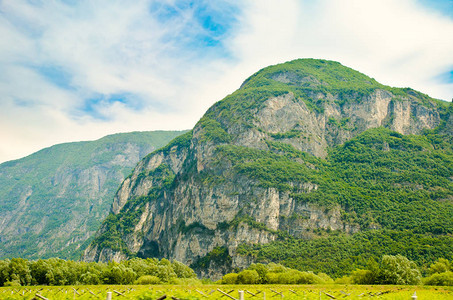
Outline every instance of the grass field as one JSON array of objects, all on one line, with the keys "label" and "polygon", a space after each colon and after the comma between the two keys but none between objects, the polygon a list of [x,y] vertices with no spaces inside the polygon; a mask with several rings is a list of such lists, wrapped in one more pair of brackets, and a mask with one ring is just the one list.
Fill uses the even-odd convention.
[{"label": "grass field", "polygon": [[189,286],[164,285],[140,286],[127,286],[100,285],[96,286],[55,286],[49,287],[45,286],[31,287],[0,287],[0,299],[47,299],[51,300],[74,299],[80,300],[87,299],[107,299],[107,292],[112,292],[112,299],[158,299],[164,296],[168,299],[188,299],[192,300],[199,299],[239,299],[239,290],[244,291],[244,299],[354,299],[411,299],[415,291],[419,300],[424,299],[453,299],[453,287],[398,286],[369,286],[347,285],[236,285],[211,285]]}]

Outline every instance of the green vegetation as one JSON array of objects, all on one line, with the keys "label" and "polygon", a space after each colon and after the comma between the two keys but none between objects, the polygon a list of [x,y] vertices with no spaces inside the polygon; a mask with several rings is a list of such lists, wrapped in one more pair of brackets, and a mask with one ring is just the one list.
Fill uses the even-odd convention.
[{"label": "green vegetation", "polygon": [[427,234],[418,234],[408,231],[379,230],[361,232],[351,235],[342,234],[332,231],[328,237],[307,240],[303,239],[290,238],[265,244],[248,245],[244,244],[238,247],[238,254],[252,257],[258,262],[278,262],[288,267],[300,270],[308,270],[325,273],[336,278],[350,274],[353,270],[366,268],[371,261],[377,261],[384,255],[396,255],[400,254],[407,257],[426,270],[438,257],[444,257],[448,259],[453,259],[453,250],[450,246],[453,242],[453,237],[448,235],[442,236],[435,236]]},{"label": "green vegetation", "polygon": [[193,268],[197,270],[202,270],[206,271],[213,267],[213,265],[231,267],[232,259],[228,252],[228,249],[225,247],[216,247],[205,256],[199,259],[189,267]]},{"label": "green vegetation", "polygon": [[203,116],[197,124],[201,129],[202,131],[200,139],[201,142],[206,142],[208,141],[219,144],[220,143],[226,143],[230,141],[230,137],[226,131],[222,127],[220,123],[215,120],[208,117],[209,116]]},{"label": "green vegetation", "polygon": [[[147,197],[130,199],[130,203],[118,215],[106,220],[95,243],[132,256],[122,241],[134,225],[145,202],[162,201],[162,207],[167,208],[182,194],[190,200],[194,190],[202,197],[232,196],[239,201],[233,220],[218,223],[216,230],[221,234],[226,231],[233,236],[241,224],[270,234],[277,239],[266,245],[241,245],[238,249],[239,254],[260,263],[277,262],[292,270],[293,282],[305,282],[308,275],[302,273],[309,270],[335,277],[348,276],[354,272],[354,277],[384,284],[384,270],[377,276],[369,267],[372,262],[385,264],[391,258],[381,259],[385,255],[403,255],[421,267],[422,274],[426,275],[428,266],[440,257],[452,259],[453,253],[450,246],[453,242],[453,138],[448,126],[453,106],[409,89],[401,89],[384,86],[363,74],[330,61],[305,59],[265,68],[249,78],[240,89],[212,106],[193,130],[159,151],[187,153],[180,174],[140,174],[140,180],[158,180],[163,188],[152,189]],[[392,98],[390,107],[408,99],[435,114],[439,113],[442,120],[438,128],[416,135],[403,135],[383,127],[366,130],[354,116],[324,118],[323,112],[329,103],[344,112],[353,109],[379,89]],[[354,137],[346,143],[327,149],[327,156],[320,158],[298,150],[293,146],[305,139],[306,143],[324,143],[322,133],[307,132],[308,125],[300,121],[278,133],[271,133],[260,127],[267,119],[260,114],[262,107],[278,103],[265,103],[270,97],[295,95],[288,100],[309,108],[313,117],[320,118],[319,127],[326,126],[327,143],[343,140],[342,134],[350,134]],[[259,198],[269,187],[294,200],[296,209],[289,215],[280,214],[279,230],[268,229],[261,217],[259,222],[253,216],[261,204]],[[195,261],[191,266],[198,270],[231,265],[230,249],[218,247],[204,257],[191,256]],[[189,224],[184,223],[184,216],[175,216],[179,220],[166,229],[164,235],[179,233],[190,235],[211,236],[216,232],[205,227],[199,219]],[[258,282],[259,270],[246,270],[245,274],[227,275],[226,282]],[[318,224],[309,221],[311,208],[333,217],[335,225]],[[412,264],[398,257],[392,264],[402,268]],[[430,274],[440,282],[449,276],[446,272]],[[176,246],[162,243],[172,251]],[[338,231],[333,230],[338,225],[345,225]],[[391,115],[382,122],[387,126]],[[387,281],[404,282],[393,278]],[[338,214],[343,224],[336,220]],[[298,231],[291,231],[292,224]]]},{"label": "green vegetation", "polygon": [[[347,275],[337,279],[335,282],[339,283],[366,284],[401,285],[420,285],[422,282],[421,273],[416,264],[400,254],[394,256],[390,255],[383,255],[379,263],[371,259],[367,262],[367,267],[363,269],[355,269]],[[280,264],[272,263],[266,264],[256,263],[251,265],[247,268],[237,273],[229,273],[224,275],[221,281],[224,284],[317,284],[334,283],[333,279],[324,273],[320,273],[316,274],[310,271],[302,271],[286,267]],[[424,283],[428,285],[434,285],[453,286],[453,280],[450,261],[442,258],[435,263],[431,265],[430,272],[433,272],[430,276],[424,279]],[[440,265],[442,269],[438,273]]]},{"label": "green vegetation", "polygon": [[303,89],[318,90],[339,90],[337,91],[351,90],[363,92],[368,92],[383,86],[373,79],[357,71],[343,66],[337,62],[325,60],[309,59],[300,59],[264,68],[247,79],[241,88],[246,88],[268,86],[274,86],[278,84]]},{"label": "green vegetation", "polygon": [[[425,268],[438,257],[453,258],[453,250],[448,245],[453,245],[453,218],[453,181],[453,154],[451,137],[428,132],[421,136],[405,136],[383,128],[369,130],[346,143],[331,150],[328,157],[324,160],[309,156],[284,143],[268,142],[271,151],[266,151],[231,145],[218,147],[221,159],[229,160],[238,174],[254,179],[258,186],[276,188],[282,191],[290,191],[297,201],[313,203],[327,208],[341,205],[343,222],[358,227],[365,231],[350,235],[334,231],[314,231],[319,237],[309,240],[280,235],[280,240],[262,245],[241,245],[238,250],[239,254],[253,257],[258,262],[279,262],[288,267],[326,273],[335,277],[343,276],[359,268],[365,268],[370,259],[377,261],[384,254],[402,254]],[[308,193],[297,190],[298,182],[310,182],[320,187]],[[382,228],[379,230],[371,230],[367,228]]]},{"label": "green vegetation", "polygon": [[230,161],[237,173],[248,177],[257,180],[262,187],[275,187],[283,191],[292,189],[291,182],[299,182],[312,181],[313,177],[313,170],[304,165],[294,161],[286,156],[267,151],[247,147],[230,145],[217,147],[217,153],[220,159],[224,159]]},{"label": "green vegetation", "polygon": [[[202,281],[196,280],[196,275],[192,269],[177,261],[171,262],[165,259],[159,260],[154,258],[142,259],[136,258],[121,262],[95,263],[68,261],[56,258],[33,261],[17,258],[12,259],[0,260],[0,286],[63,285],[136,284],[181,284],[200,285]],[[301,271],[273,263],[266,264],[256,263],[236,273],[226,273],[218,283],[227,284],[330,284],[335,281],[324,273],[316,274],[310,271]],[[358,284],[372,284],[417,285],[421,284],[421,274],[416,264],[405,257],[400,255],[384,255],[379,263],[372,260],[368,262],[367,268],[354,270],[350,273],[348,278],[344,277],[337,281],[345,280],[349,283]],[[430,268],[431,275],[424,279],[424,283],[430,285],[453,285],[451,275],[451,263],[445,259],[438,259]],[[224,252],[222,248],[217,248],[214,255],[218,258],[224,259]]]},{"label": "green vegetation", "polygon": [[289,268],[286,267],[280,264],[271,263],[266,265],[258,263],[250,265],[247,269],[243,270],[238,273],[229,273],[224,275],[221,282],[224,284],[311,284],[332,283],[333,281],[328,275],[321,273],[317,275],[312,272],[305,272]]},{"label": "green vegetation", "polygon": [[424,284],[427,285],[451,286],[453,286],[453,272],[452,263],[446,259],[441,258],[431,265],[428,271],[430,276],[424,279]]},{"label": "green vegetation", "polygon": [[[343,208],[342,218],[346,223],[366,229],[375,225],[386,229],[409,230],[418,233],[449,234],[453,233],[453,204],[451,200],[453,196],[453,155],[451,137],[443,136],[429,132],[422,136],[405,136],[384,128],[378,128],[369,130],[340,146],[331,149],[328,157],[324,161],[297,150],[288,144],[272,142],[268,142],[271,152],[242,146],[224,145],[217,148],[218,160],[228,160],[237,174],[251,178],[261,187],[274,187],[281,191],[290,191],[293,198],[303,203],[310,203],[329,208],[339,205]],[[320,187],[316,190],[308,193],[297,188],[297,183],[310,182]]]},{"label": "green vegetation", "polygon": [[195,279],[196,276],[193,270],[178,261],[171,262],[165,259],[160,260],[156,259],[140,259],[136,258],[118,263],[113,262],[105,263],[92,263],[69,261],[54,258],[50,259],[31,261],[19,258],[14,258],[10,260],[0,260],[0,286],[18,286],[41,285],[71,285],[86,284],[90,285],[107,284],[148,284],[171,283],[175,284],[179,283],[181,279]]},{"label": "green vegetation", "polygon": [[1,230],[0,258],[20,256],[26,258],[46,258],[54,256],[65,258],[79,258],[82,250],[92,241],[88,237],[98,229],[102,219],[106,217],[115,192],[124,177],[129,174],[138,160],[154,149],[164,146],[169,141],[183,132],[180,131],[157,131],[153,132],[135,132],[110,135],[95,141],[60,144],[42,150],[22,159],[7,162],[0,165],[0,219],[5,221]]},{"label": "green vegetation", "polygon": [[191,130],[177,136],[164,146],[148,154],[145,158],[149,158],[150,157],[156,153],[162,152],[168,154],[172,149],[177,148],[189,148],[193,135],[193,131]]},{"label": "green vegetation", "polygon": [[[256,128],[254,121],[259,110],[264,107],[264,102],[272,97],[284,96],[290,93],[295,96],[295,101],[303,103],[311,110],[322,114],[326,103],[332,101],[340,105],[347,103],[359,103],[363,97],[371,94],[377,90],[384,90],[401,99],[410,99],[428,107],[436,107],[442,116],[448,113],[449,106],[447,102],[433,99],[426,95],[408,88],[396,88],[383,85],[379,83],[374,79],[334,61],[311,59],[299,59],[280,64],[267,67],[259,71],[247,79],[239,89],[215,104],[209,109],[199,123],[204,129],[203,135],[204,139],[217,140],[222,143],[227,142],[232,138],[228,133],[228,129],[233,125],[238,128]],[[337,120],[331,119],[329,124],[337,126],[347,130],[352,130],[347,119]],[[274,135],[275,139],[290,138],[300,135],[296,130]],[[328,100],[330,95],[335,95],[336,100]],[[325,97],[317,97],[321,94]]]},{"label": "green vegetation", "polygon": [[284,133],[282,133],[270,134],[271,137],[275,139],[289,139],[297,137],[299,137],[302,133],[301,131],[293,129],[293,130],[288,131]]},{"label": "green vegetation", "polygon": [[[0,288],[0,298],[8,300],[29,300],[41,296],[52,300],[75,299],[79,300],[92,299],[106,299],[107,292],[111,292],[114,299],[119,298],[144,300],[165,299],[185,299],[190,300],[213,299],[223,299],[227,298],[220,291],[227,293],[238,300],[240,291],[245,291],[245,299],[263,299],[263,294],[266,293],[266,299],[281,299],[283,294],[284,299],[291,300],[305,299],[309,300],[328,299],[332,297],[339,299],[375,298],[380,299],[411,299],[415,291],[419,299],[446,300],[452,298],[453,294],[452,288],[444,287],[409,286],[343,285],[322,284],[314,285],[269,285],[265,286],[259,285],[207,285],[191,284],[178,285],[154,285],[150,286],[142,285],[107,285],[89,286],[85,285],[69,286],[7,287]],[[35,297],[36,293],[40,295]]]},{"label": "green vegetation", "polygon": [[[377,261],[384,255],[403,255],[425,268],[439,257],[453,259],[453,250],[448,245],[453,244],[453,221],[451,217],[453,213],[453,183],[450,179],[453,175],[453,155],[451,137],[427,131],[423,136],[405,136],[384,128],[370,129],[346,143],[331,150],[325,159],[320,159],[300,151],[285,143],[268,141],[268,151],[232,145],[221,145],[216,148],[216,158],[224,164],[231,164],[229,170],[237,175],[251,178],[258,187],[270,187],[290,192],[293,198],[302,203],[308,202],[327,208],[342,207],[342,218],[345,223],[364,230],[353,235],[327,230],[313,230],[313,240],[298,239],[283,231],[272,231],[246,214],[239,214],[229,223],[219,223],[217,227],[221,230],[235,229],[242,222],[252,227],[278,234],[279,240],[263,245],[241,245],[238,250],[239,254],[252,257],[258,262],[279,262],[290,268],[326,273],[334,277],[346,275],[355,270],[365,268],[370,259]],[[133,219],[140,211],[133,205],[159,199],[158,192],[171,189],[172,178],[170,173],[161,172],[168,183],[155,185],[165,187],[152,192],[151,196],[131,201],[118,216],[111,215],[103,224],[104,232],[97,240],[101,245],[133,256],[122,241],[122,234],[134,225]],[[195,262],[192,267],[198,270],[209,268],[211,262],[220,259],[213,253]],[[194,230],[204,230],[202,225],[197,223],[191,224],[180,223],[179,232],[188,232]],[[319,187],[309,193],[299,190],[299,183],[310,182]],[[154,175],[153,180],[163,180],[161,176]],[[228,254],[225,247],[223,254]]]},{"label": "green vegetation", "polygon": [[154,201],[164,193],[168,191],[171,187],[175,178],[175,175],[168,165],[162,164],[155,169],[144,174],[143,173],[139,174],[136,182],[137,184],[142,180],[146,178],[152,179],[153,186],[149,191],[147,196],[136,197],[130,200],[126,203],[118,214],[110,213],[102,223],[100,233],[93,241],[93,244],[99,245],[103,248],[108,248],[113,250],[122,252],[130,257],[135,257],[135,254],[131,253],[124,242],[123,237],[128,234],[132,233],[133,229],[137,223],[144,209],[146,203]]}]

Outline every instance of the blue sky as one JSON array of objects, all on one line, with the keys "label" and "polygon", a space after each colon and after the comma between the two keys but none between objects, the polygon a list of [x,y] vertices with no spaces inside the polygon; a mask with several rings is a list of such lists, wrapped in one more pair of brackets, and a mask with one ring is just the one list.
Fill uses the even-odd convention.
[{"label": "blue sky", "polygon": [[320,0],[200,1],[166,0],[111,1],[107,0],[54,0],[0,0],[0,140],[0,162],[25,156],[44,147],[63,142],[95,139],[111,133],[144,130],[191,128],[211,105],[239,87],[243,80],[265,66],[303,57],[331,59],[358,70],[387,85],[414,88],[437,98],[451,101],[453,94],[453,0],[432,1],[424,0]]}]

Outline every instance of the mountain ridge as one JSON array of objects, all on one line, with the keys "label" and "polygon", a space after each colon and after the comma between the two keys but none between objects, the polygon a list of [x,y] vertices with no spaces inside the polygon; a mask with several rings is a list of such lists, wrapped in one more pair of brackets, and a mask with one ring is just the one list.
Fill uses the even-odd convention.
[{"label": "mountain ridge", "polygon": [[0,257],[13,257],[38,258],[56,256],[67,258],[79,258],[82,245],[89,239],[107,213],[117,186],[141,158],[154,149],[165,145],[168,141],[182,132],[155,131],[157,132],[135,132],[110,135],[94,141],[85,141],[59,144],[45,148],[24,158],[0,164],[0,253]]},{"label": "mountain ridge", "polygon": [[[254,259],[238,253],[239,245],[266,244],[289,237],[301,239],[314,238],[317,231],[338,231],[350,234],[365,230],[397,227],[390,214],[382,215],[368,195],[380,195],[371,182],[387,175],[392,184],[401,184],[404,194],[393,197],[391,193],[386,193],[378,200],[399,212],[407,206],[401,197],[409,196],[417,203],[427,200],[433,211],[452,212],[453,187],[447,176],[453,176],[453,171],[439,156],[451,161],[451,138],[444,146],[440,134],[448,133],[451,120],[452,105],[409,89],[393,88],[382,85],[369,77],[335,62],[309,59],[301,59],[262,69],[247,79],[240,89],[216,103],[209,109],[192,130],[178,138],[165,147],[152,153],[140,162],[129,177],[122,183],[115,197],[111,212],[99,230],[94,241],[85,252],[84,259],[90,261],[120,260],[135,256],[172,258],[197,267],[200,275],[216,278],[230,269],[246,267]],[[371,157],[388,153],[390,159],[410,158],[404,147],[415,147],[419,160],[423,160],[424,151],[428,151],[430,160],[444,169],[441,180],[422,185],[421,192],[411,186],[405,187],[403,177],[393,176],[390,165],[383,161],[380,167],[367,162],[380,175],[363,180],[364,188],[335,175],[344,172],[340,162],[331,161],[333,148],[351,141],[350,145],[361,146],[355,139],[363,134],[382,141],[379,151],[371,147],[361,148]],[[435,178],[430,167],[424,171],[417,160],[410,163],[400,171],[421,181],[424,175]],[[217,257],[222,257],[220,265],[211,258],[212,267],[203,269],[207,257]],[[451,222],[443,216],[439,221],[448,223],[447,235],[451,230]],[[368,168],[363,168],[361,176],[372,177]],[[403,150],[393,149],[394,144],[401,146]],[[401,214],[403,222],[410,216]],[[353,149],[346,154],[355,157]],[[332,181],[326,174],[334,176]]]}]

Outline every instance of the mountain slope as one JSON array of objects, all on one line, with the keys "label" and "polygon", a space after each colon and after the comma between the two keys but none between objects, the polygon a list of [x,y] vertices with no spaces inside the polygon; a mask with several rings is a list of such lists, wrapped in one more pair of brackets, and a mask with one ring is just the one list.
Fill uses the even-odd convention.
[{"label": "mountain slope", "polygon": [[[383,228],[443,235],[452,233],[452,181],[451,120],[452,106],[413,90],[387,87],[356,71],[333,61],[301,59],[263,69],[246,80],[240,89],[211,107],[192,130],[144,158],[122,184],[115,197],[111,213],[103,223],[94,241],[85,252],[85,260],[125,259],[132,256],[173,258],[196,267],[200,274],[215,278],[232,268],[243,267],[255,259],[249,252],[237,252],[245,245],[262,244],[289,239],[306,239],[327,238],[319,232],[341,232],[348,234]],[[431,212],[436,214],[437,219],[429,221]],[[410,215],[412,211],[417,214],[415,219]]]},{"label": "mountain slope", "polygon": [[0,258],[9,257],[39,258],[57,256],[64,258],[80,258],[81,247],[99,227],[100,222],[105,218],[111,205],[113,196],[119,185],[140,159],[153,150],[161,147],[183,132],[171,131],[156,131],[154,132],[135,132],[110,135],[95,141],[60,144],[42,150],[22,159],[6,162],[0,165]]}]

